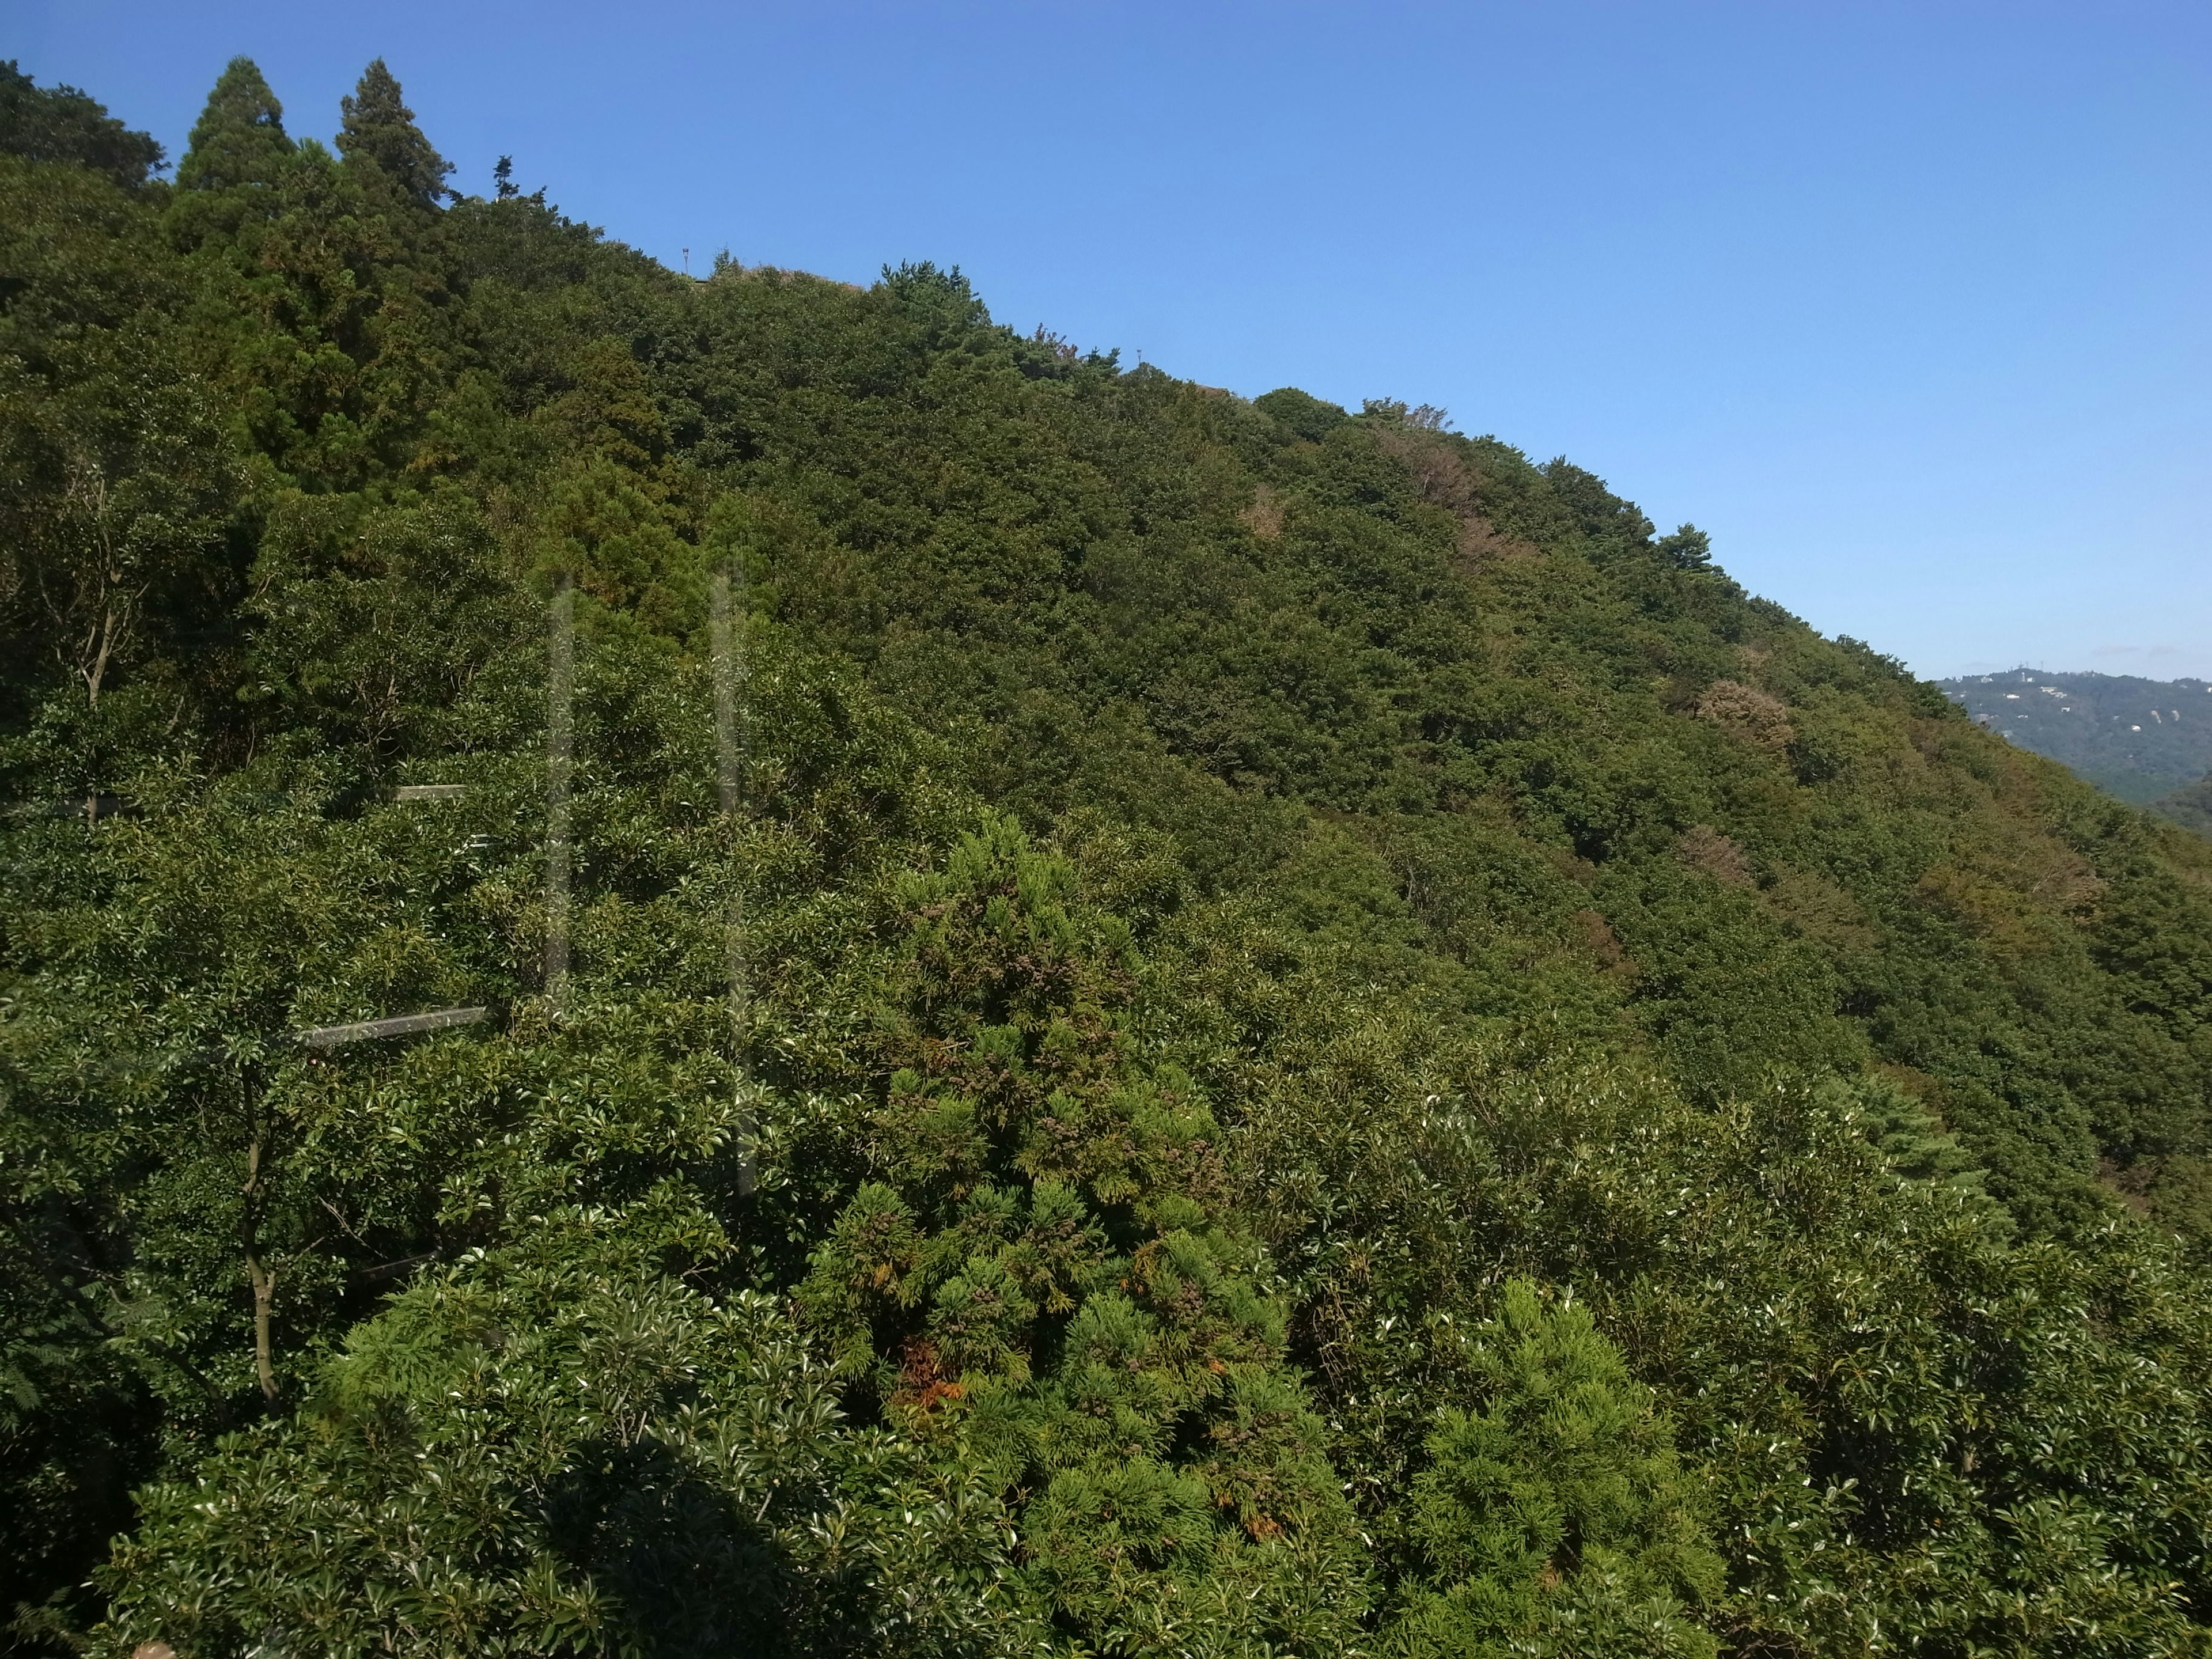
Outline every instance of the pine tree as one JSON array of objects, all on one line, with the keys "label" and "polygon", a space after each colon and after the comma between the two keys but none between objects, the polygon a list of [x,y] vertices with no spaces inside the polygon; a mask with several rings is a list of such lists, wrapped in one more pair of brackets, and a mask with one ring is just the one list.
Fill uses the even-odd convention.
[{"label": "pine tree", "polygon": [[380,58],[366,69],[354,93],[342,100],[343,124],[337,147],[349,164],[372,167],[383,174],[407,197],[425,206],[434,205],[447,191],[444,180],[453,170],[415,125],[414,112],[404,105],[401,86]]},{"label": "pine tree", "polygon": [[1478,1409],[1446,1406],[1426,1443],[1431,1466],[1413,1483],[1412,1510],[1432,1587],[1414,1595],[1392,1647],[1411,1659],[1468,1655],[1607,1653],[1710,1659],[1716,1646],[1690,1612],[1722,1589],[1723,1565],[1706,1543],[1695,1483],[1683,1474],[1671,1443],[1671,1429],[1583,1304],[1545,1304],[1534,1285],[1517,1279],[1505,1285],[1500,1317],[1477,1330],[1468,1355],[1484,1402]]},{"label": "pine tree", "polygon": [[273,185],[293,146],[282,125],[282,106],[252,59],[242,56],[232,59],[218,80],[191,135],[186,153],[178,169],[178,185],[186,190],[216,191]]}]

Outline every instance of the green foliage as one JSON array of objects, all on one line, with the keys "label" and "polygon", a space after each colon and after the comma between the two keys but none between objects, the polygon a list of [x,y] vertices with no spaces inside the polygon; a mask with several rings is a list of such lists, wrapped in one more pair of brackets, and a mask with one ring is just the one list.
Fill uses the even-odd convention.
[{"label": "green foliage", "polygon": [[218,193],[274,185],[294,147],[282,124],[283,107],[252,61],[244,57],[233,58],[218,81],[191,131],[176,181],[180,190]]},{"label": "green foliage", "polygon": [[[904,264],[868,289],[726,261],[690,283],[511,189],[461,199],[380,63],[346,101],[337,151],[286,135],[274,94],[246,59],[225,70],[171,188],[82,94],[0,81],[0,1586],[23,1650],[994,1654],[2182,1653],[2205,1649],[2212,1472],[2212,853],[1980,731],[1893,662],[1743,594],[1692,526],[1665,537],[1598,478],[1388,398],[1349,412],[1286,387],[1251,402],[996,324],[958,270]],[[568,988],[547,995],[547,591],[565,580],[575,607]],[[305,1029],[463,1006],[483,1019],[422,1036],[310,1048]]]},{"label": "green foliage", "polygon": [[861,1186],[814,1257],[799,1302],[891,1420],[926,1440],[962,1430],[995,1489],[1032,1492],[1022,1525],[1056,1623],[1093,1651],[1143,1653],[1194,1622],[1233,1651],[1340,1652],[1352,1638],[1364,1595],[1348,1516],[1319,1448],[1321,1426],[1281,1364],[1285,1316],[1253,1284],[1250,1242],[1225,1232],[1217,1127],[1186,1076],[1137,1061],[1122,1031],[1136,970],[1125,925],[1075,900],[1076,871],[1001,819],[960,840],[941,872],[908,878],[899,896],[915,919],[893,975],[880,1042],[890,1077],[872,1119],[869,1161],[878,1178]]},{"label": "green foliage", "polygon": [[149,135],[130,130],[82,91],[66,85],[40,90],[14,60],[0,61],[0,152],[34,161],[74,164],[106,175],[125,189],[143,189],[164,164],[162,147]]},{"label": "green foliage", "polygon": [[713,1304],[654,1271],[654,1241],[602,1217],[553,1217],[526,1250],[488,1255],[396,1299],[328,1365],[315,1403],[294,1420],[225,1439],[191,1482],[155,1486],[141,1496],[141,1528],[105,1571],[117,1596],[95,1644],[120,1653],[149,1638],[210,1655],[295,1646],[340,1656],[396,1651],[429,1655],[701,1652],[943,1655],[1020,1651],[1030,1645],[1007,1592],[1012,1534],[992,1496],[971,1476],[930,1466],[909,1444],[844,1425],[829,1379],[765,1297]]},{"label": "green foliage", "polygon": [[2150,809],[2205,837],[2212,840],[2212,776],[2207,776],[2159,799],[2152,803]]},{"label": "green foliage", "polygon": [[1710,1600],[1722,1587],[1722,1563],[1703,1541],[1694,1488],[1679,1468],[1666,1426],[1652,1419],[1650,1391],[1632,1382],[1623,1362],[1582,1307],[1544,1308],[1533,1285],[1517,1279],[1504,1286],[1500,1320],[1468,1334],[1463,1364],[1486,1400],[1476,1411],[1445,1407],[1425,1447],[1428,1465],[1414,1480],[1411,1524],[1431,1588],[1414,1595],[1396,1639],[1406,1653],[1453,1655],[1533,1650],[1711,1655],[1713,1639],[1682,1617],[1684,1605]]},{"label": "green foliage", "polygon": [[368,65],[353,93],[342,99],[343,120],[336,147],[349,163],[374,169],[404,199],[424,207],[434,206],[447,193],[445,180],[453,168],[439,155],[416,126],[413,112],[405,106],[399,84],[380,57]]},{"label": "green foliage", "polygon": [[[228,521],[246,480],[210,397],[165,318],[181,289],[142,204],[105,176],[88,168],[0,158],[0,255],[9,273],[7,302],[0,315],[0,617],[9,660],[0,674],[20,733],[33,702],[46,702],[46,716],[82,727],[80,741],[98,749],[100,695],[136,668],[144,673],[137,696],[191,671],[176,659],[183,639],[223,628],[225,603],[235,601]],[[72,690],[66,702],[41,696],[58,674]]]},{"label": "green foliage", "polygon": [[1686,570],[1702,570],[1710,568],[1711,564],[1711,538],[1707,533],[1686,522],[1672,535],[1660,538],[1655,544],[1656,550],[1662,558],[1677,568]]},{"label": "green foliage", "polygon": [[1285,387],[1264,394],[1255,400],[1254,406],[1293,437],[1316,442],[1323,440],[1333,428],[1349,418],[1345,410],[1296,388]]}]

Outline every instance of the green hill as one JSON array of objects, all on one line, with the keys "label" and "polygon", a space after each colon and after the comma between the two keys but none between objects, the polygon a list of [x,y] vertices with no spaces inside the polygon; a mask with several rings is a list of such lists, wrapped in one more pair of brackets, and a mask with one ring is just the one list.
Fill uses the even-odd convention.
[{"label": "green hill", "polygon": [[2203,1652],[2212,1620],[2212,846],[2005,742],[1893,661],[1744,593],[1689,525],[1665,536],[1595,477],[1385,398],[1352,412],[1286,387],[1249,400],[996,324],[958,272],[902,265],[868,289],[728,263],[693,282],[524,196],[460,197],[380,63],[348,101],[335,149],[291,136],[257,70],[228,70],[175,172],[82,94],[0,85],[0,781],[11,801],[0,928],[0,1572],[22,1652],[238,1654],[1322,1655]]},{"label": "green hill", "polygon": [[2056,674],[2021,669],[2005,673],[1937,682],[1981,724],[2017,744],[2063,763],[2081,777],[2136,805],[2148,805],[2212,773],[2212,684],[2193,679],[2164,681],[2097,674]]}]

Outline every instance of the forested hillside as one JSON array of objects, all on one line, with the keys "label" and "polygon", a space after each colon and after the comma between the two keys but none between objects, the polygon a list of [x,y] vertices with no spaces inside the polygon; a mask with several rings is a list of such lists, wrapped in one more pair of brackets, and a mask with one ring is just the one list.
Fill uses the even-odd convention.
[{"label": "forested hillside", "polygon": [[1288,388],[1249,400],[995,324],[958,272],[908,264],[867,289],[722,261],[706,281],[676,275],[507,185],[461,195],[380,62],[346,102],[334,148],[293,133],[257,70],[228,69],[175,167],[86,96],[0,79],[0,767],[9,810],[0,940],[0,1571],[18,1651],[122,1655],[2165,1655],[2212,1651],[2212,846],[2008,744],[1868,645],[1826,639],[1729,580],[1694,527],[1664,535],[1595,477],[1386,399],[1353,413]]},{"label": "forested hillside", "polygon": [[2212,684],[2192,679],[2166,681],[2092,673],[2058,674],[2023,669],[1937,682],[1981,724],[2032,751],[2061,762],[2078,775],[2129,801],[2165,811],[2160,800],[2212,775]]},{"label": "forested hillside", "polygon": [[2212,839],[2212,772],[2206,776],[2152,803],[2153,810]]}]

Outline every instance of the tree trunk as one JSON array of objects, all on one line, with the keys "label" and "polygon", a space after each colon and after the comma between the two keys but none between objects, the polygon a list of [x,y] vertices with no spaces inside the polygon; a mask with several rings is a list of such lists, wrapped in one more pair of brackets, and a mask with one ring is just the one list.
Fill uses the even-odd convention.
[{"label": "tree trunk", "polygon": [[265,1399],[273,1403],[277,1397],[278,1389],[274,1372],[271,1334],[271,1313],[275,1274],[256,1255],[248,1255],[247,1266],[254,1298],[254,1332],[257,1374]]},{"label": "tree trunk", "polygon": [[265,1401],[275,1403],[279,1392],[273,1365],[272,1311],[275,1272],[264,1260],[259,1246],[258,1226],[264,1189],[261,1179],[262,1142],[258,1135],[249,1145],[243,1223],[245,1259],[254,1304],[253,1322],[256,1371]]},{"label": "tree trunk", "polygon": [[97,647],[91,666],[85,672],[89,705],[96,707],[105,673],[116,641],[118,620],[115,606],[111,604],[105,608],[97,635]]}]

